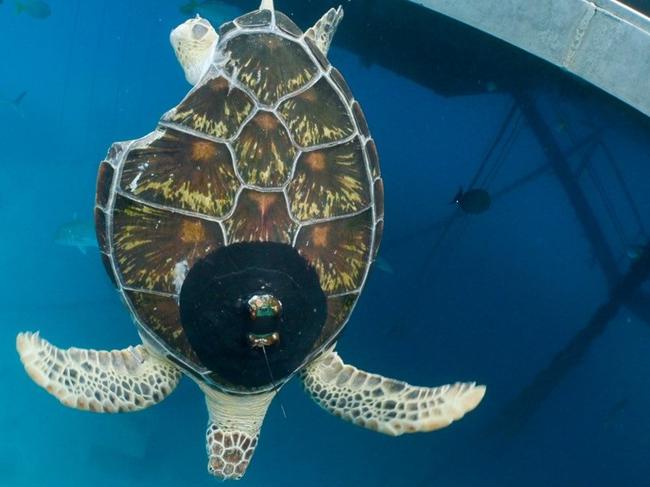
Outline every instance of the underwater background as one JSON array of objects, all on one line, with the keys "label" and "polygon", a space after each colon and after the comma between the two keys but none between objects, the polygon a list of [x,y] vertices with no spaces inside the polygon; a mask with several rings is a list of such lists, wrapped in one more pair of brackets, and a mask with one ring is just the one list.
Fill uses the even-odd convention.
[{"label": "underwater background", "polygon": [[[386,224],[380,259],[336,348],[346,361],[363,369],[426,386],[473,380],[488,385],[482,404],[460,421],[438,432],[390,438],[341,421],[316,407],[295,379],[283,388],[269,409],[258,448],[241,486],[650,486],[650,291],[648,253],[650,218],[650,124],[647,118],[583,82],[486,35],[403,2],[343,0],[346,13],[329,55],[362,105],[379,150],[386,197]],[[219,482],[207,475],[204,439],[207,416],[201,391],[187,378],[165,402],[142,412],[117,415],[90,414],[62,407],[26,376],[15,352],[16,332],[39,329],[55,345],[113,349],[139,343],[136,329],[104,271],[94,239],[92,216],[97,166],[113,141],[134,139],[152,131],[161,115],[180,101],[189,88],[167,38],[172,28],[184,21],[190,8],[217,24],[257,7],[257,1],[203,2],[189,6],[182,0],[50,0],[47,10],[38,1],[0,2],[0,33],[3,67],[0,82],[0,229],[0,381],[0,486],[209,486]],[[276,0],[276,6],[305,29],[336,2]],[[459,189],[483,188],[491,197],[490,208],[464,208],[451,202]],[[624,276],[630,271],[641,277],[630,283]]]}]

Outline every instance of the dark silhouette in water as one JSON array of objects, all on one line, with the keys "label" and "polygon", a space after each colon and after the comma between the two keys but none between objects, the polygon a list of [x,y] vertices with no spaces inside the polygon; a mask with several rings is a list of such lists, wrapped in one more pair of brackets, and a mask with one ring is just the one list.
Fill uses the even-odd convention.
[{"label": "dark silhouette in water", "polygon": [[593,314],[585,327],[580,330],[562,350],[555,354],[549,365],[538,373],[529,385],[524,388],[518,395],[505,406],[496,422],[491,425],[490,430],[511,433],[516,433],[521,428],[566,375],[581,362],[585,354],[594,340],[601,335],[608,325],[616,316],[621,308],[636,296],[644,282],[650,278],[650,243],[648,243],[639,258],[633,262],[628,271],[616,286],[612,289],[608,301],[601,305]]},{"label": "dark silhouette in water", "polygon": [[23,100],[27,94],[27,91],[22,91],[19,95],[12,99],[7,99],[3,100],[3,103],[10,105],[16,109],[18,109]]},{"label": "dark silhouette in water", "polygon": [[551,166],[570,202],[582,229],[602,270],[610,290],[609,299],[594,311],[586,325],[559,351],[554,355],[548,366],[538,372],[530,383],[523,388],[518,395],[503,408],[499,417],[488,429],[493,432],[517,433],[521,429],[560,382],[580,363],[594,341],[599,338],[623,306],[641,319],[650,323],[649,299],[642,286],[650,277],[650,241],[637,249],[625,274],[620,272],[603,230],[559,143],[546,124],[530,94],[519,90],[515,95],[528,124],[544,148]]},{"label": "dark silhouette in water", "polygon": [[26,95],[27,93],[27,91],[23,91],[16,97],[12,100],[11,101],[10,103],[15,106],[19,106]]},{"label": "dark silhouette in water", "polygon": [[0,100],[0,104],[7,105],[14,109],[21,117],[24,117],[24,114],[21,109],[21,105],[23,100],[27,94],[27,91],[22,91],[19,95],[12,99],[4,99]]},{"label": "dark silhouette in water", "polygon": [[491,197],[487,191],[482,189],[471,189],[466,192],[460,187],[452,202],[453,203],[457,204],[460,209],[469,214],[479,214],[488,210],[491,204]]},{"label": "dark silhouette in water", "polygon": [[51,10],[48,4],[41,0],[26,0],[21,2],[16,1],[16,13],[19,14],[23,12],[27,13],[30,16],[37,19],[45,19],[51,15]]}]

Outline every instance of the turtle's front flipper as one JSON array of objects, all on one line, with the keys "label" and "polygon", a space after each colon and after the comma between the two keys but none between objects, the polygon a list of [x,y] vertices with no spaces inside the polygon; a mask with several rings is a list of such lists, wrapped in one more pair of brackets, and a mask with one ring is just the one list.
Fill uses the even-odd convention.
[{"label": "turtle's front flipper", "polygon": [[258,441],[259,432],[269,405],[277,391],[273,391],[259,394],[241,395],[226,394],[199,383],[199,385],[205,394],[207,407],[209,412],[209,421],[206,436],[206,448],[209,459],[208,470],[211,474],[221,479],[238,479],[242,477],[250,462]]},{"label": "turtle's front flipper", "polygon": [[324,55],[328,54],[329,48],[337,28],[343,17],[343,10],[340,5],[337,9],[332,8],[323,15],[315,25],[306,31],[305,36],[313,41]]},{"label": "turtle's front flipper", "polygon": [[317,403],[332,414],[360,426],[394,436],[405,433],[430,431],[442,428],[459,419],[478,405],[485,393],[485,387],[469,383],[459,383],[433,388],[412,386],[404,382],[361,371],[352,366],[344,364],[336,352],[330,351],[307,366],[301,374],[306,389]]},{"label": "turtle's front flipper", "polygon": [[72,348],[65,350],[59,349],[40,337],[38,333],[18,333],[16,346],[24,367],[31,378],[67,406],[79,409],[97,412],[120,412],[141,410],[159,402],[172,392],[180,380],[181,374],[176,367],[152,355],[141,345],[122,350],[100,351]]}]

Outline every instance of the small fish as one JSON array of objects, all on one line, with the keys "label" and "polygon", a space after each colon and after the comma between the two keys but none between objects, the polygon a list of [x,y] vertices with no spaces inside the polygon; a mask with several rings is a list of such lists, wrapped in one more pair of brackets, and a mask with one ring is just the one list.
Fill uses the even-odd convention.
[{"label": "small fish", "polygon": [[38,19],[45,19],[51,15],[51,11],[49,5],[45,2],[41,0],[25,0],[21,1],[15,1],[16,13],[19,14],[23,11],[32,17]]},{"label": "small fish", "polygon": [[498,89],[498,85],[493,81],[488,81],[485,85],[485,91],[489,93],[493,93],[497,91]]},{"label": "small fish", "polygon": [[17,96],[13,99],[7,100],[2,100],[1,103],[11,106],[21,117],[24,117],[24,113],[23,113],[21,108],[21,104],[23,100],[27,94],[27,91],[23,91]]},{"label": "small fish", "polygon": [[226,4],[222,1],[218,0],[204,0],[202,1],[190,0],[190,2],[184,5],[179,8],[180,12],[185,15],[190,16],[198,15],[206,19],[216,27],[221,25],[226,22],[238,17],[243,13],[243,9]]},{"label": "small fish", "polygon": [[380,256],[374,262],[375,266],[380,270],[388,274],[393,274],[395,273],[394,269],[388,260]]},{"label": "small fish", "polygon": [[491,198],[488,192],[482,189],[471,189],[466,192],[461,187],[451,202],[458,205],[460,209],[469,214],[479,214],[488,210],[491,204]]},{"label": "small fish", "polygon": [[26,95],[27,93],[27,91],[22,91],[17,97],[12,100],[11,99],[11,104],[16,106],[20,105],[20,104]]},{"label": "small fish", "polygon": [[639,245],[632,245],[626,249],[626,254],[629,259],[633,261],[639,260],[642,256],[650,247],[647,245],[637,244]]},{"label": "small fish", "polygon": [[75,218],[73,221],[61,225],[57,230],[54,239],[55,243],[59,245],[78,248],[77,249],[85,255],[88,249],[94,249],[98,248],[94,223],[90,220],[79,220]]}]

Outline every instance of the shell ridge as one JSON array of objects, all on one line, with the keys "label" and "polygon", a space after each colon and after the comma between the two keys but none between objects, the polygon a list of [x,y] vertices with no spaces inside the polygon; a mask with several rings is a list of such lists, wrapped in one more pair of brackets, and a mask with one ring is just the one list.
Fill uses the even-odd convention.
[{"label": "shell ridge", "polygon": [[301,223],[292,212],[289,194],[289,187],[295,176],[295,173],[299,158],[304,153],[300,150],[296,150],[296,154],[292,163],[292,167],[289,176],[282,189],[285,199],[287,206],[287,210],[290,217],[297,225],[294,237],[292,240],[292,246],[296,247],[295,246],[295,239],[302,225],[302,221]]},{"label": "shell ridge", "polygon": [[273,106],[272,111],[278,112],[280,105],[285,101],[296,96],[297,96],[313,87],[314,85],[324,77],[324,73],[321,71],[304,85],[291,92],[286,94],[279,98]]},{"label": "shell ridge", "polygon": [[116,189],[116,194],[132,201],[138,203],[160,210],[167,211],[173,213],[196,218],[212,222],[220,222],[224,217],[217,217],[202,213],[184,209],[173,207],[163,204],[149,201],[131,193],[125,191],[121,189]]},{"label": "shell ridge", "polygon": [[[310,88],[284,100],[277,108],[289,128],[294,123],[296,132],[293,136],[297,146],[301,149],[308,150],[329,144],[336,145],[344,141],[352,139],[355,135],[361,133],[352,112],[352,107],[331,80],[327,74],[323,73],[316,82]],[[335,117],[327,121],[332,124],[325,124],[322,115],[320,121],[309,116],[315,102],[328,107],[333,110],[327,117]],[[333,128],[338,129],[341,133],[333,134],[328,134]],[[300,97],[301,93],[307,94],[308,90],[313,90],[310,96]],[[333,95],[333,99],[318,100],[319,96],[329,97]]]},{"label": "shell ridge", "polygon": [[175,293],[170,293],[163,291],[151,289],[143,288],[135,286],[124,285],[123,288],[125,291],[129,291],[142,293],[156,295],[156,296],[176,298],[179,296]]},{"label": "shell ridge", "polygon": [[345,214],[322,218],[315,218],[307,220],[301,221],[302,225],[306,225],[321,224],[335,221],[357,216],[366,212],[374,205],[371,201],[369,204],[358,210],[353,211]]},{"label": "shell ridge", "polygon": [[[231,218],[235,212],[239,203],[240,197],[246,188],[242,184],[238,189],[233,200],[233,203],[230,211],[221,218],[220,222],[225,230],[225,221]],[[227,245],[230,241],[229,235],[226,232],[226,241],[225,245]]]},{"label": "shell ridge", "polygon": [[232,143],[228,142],[225,144],[230,154],[231,158],[231,163],[233,167],[234,172],[236,176],[240,186],[245,185],[246,183],[243,177],[240,172],[239,167],[237,155]]},{"label": "shell ridge", "polygon": [[226,139],[213,136],[199,131],[188,126],[171,121],[163,120],[161,119],[158,123],[158,127],[165,129],[172,129],[182,133],[206,140],[212,142],[223,144],[227,144],[230,139]]}]

